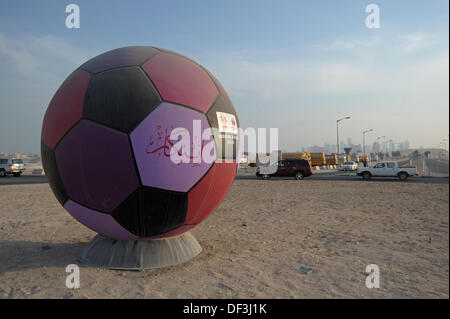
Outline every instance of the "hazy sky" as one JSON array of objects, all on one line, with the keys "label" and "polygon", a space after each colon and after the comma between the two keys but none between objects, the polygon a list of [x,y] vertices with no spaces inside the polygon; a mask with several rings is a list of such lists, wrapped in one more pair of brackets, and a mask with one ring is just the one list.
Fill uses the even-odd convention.
[{"label": "hazy sky", "polygon": [[[421,145],[435,147],[449,134],[449,83],[448,0],[411,1],[373,1],[380,6],[381,29],[367,29],[365,7],[372,1],[274,1],[187,0],[183,1],[12,1],[0,0],[0,151],[39,153],[42,118],[51,98],[63,80],[77,67],[90,58],[107,50],[130,45],[154,45],[182,53],[192,58],[212,71],[223,84],[233,100],[243,127],[279,127],[280,148],[291,150],[314,144],[336,143],[336,119],[348,115],[353,119],[342,122],[340,132],[341,140],[351,137],[354,143],[362,143],[362,130],[372,128],[377,131],[368,137],[369,145],[379,136],[384,135],[397,141],[409,140],[414,148]],[[81,29],[67,29],[65,8],[70,2],[79,5],[81,13]]]}]

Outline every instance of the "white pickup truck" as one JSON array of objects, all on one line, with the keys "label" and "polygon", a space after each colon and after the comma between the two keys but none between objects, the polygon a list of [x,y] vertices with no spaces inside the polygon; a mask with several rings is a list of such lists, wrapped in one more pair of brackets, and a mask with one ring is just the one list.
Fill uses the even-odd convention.
[{"label": "white pickup truck", "polygon": [[386,161],[388,162],[380,162],[370,167],[359,167],[356,172],[358,176],[362,176],[363,180],[368,180],[374,177],[397,177],[404,182],[408,177],[417,175],[417,171],[416,167],[408,166],[399,166],[397,162],[392,162]]}]

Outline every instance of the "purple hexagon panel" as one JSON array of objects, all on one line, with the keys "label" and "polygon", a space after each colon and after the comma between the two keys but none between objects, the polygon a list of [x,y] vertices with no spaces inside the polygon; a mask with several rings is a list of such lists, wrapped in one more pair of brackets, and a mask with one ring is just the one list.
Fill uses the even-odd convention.
[{"label": "purple hexagon panel", "polygon": [[63,183],[70,198],[77,202],[90,208],[105,212],[111,212],[138,187],[139,183],[127,135],[112,129],[83,119],[65,136],[56,149],[56,160]]},{"label": "purple hexagon panel", "polygon": [[[205,174],[216,159],[213,137],[209,136],[202,141],[200,146],[195,147],[194,143],[202,138],[203,131],[209,128],[209,124],[204,114],[198,112],[188,108],[168,103],[162,103],[139,124],[130,135],[134,153],[141,179],[143,185],[169,190],[184,192],[188,191]],[[189,152],[176,146],[182,143],[183,136],[190,139]],[[178,163],[171,158],[171,151],[179,149],[178,156],[186,161],[190,158],[189,163],[182,161]],[[170,140],[171,133],[180,132],[181,127],[186,134],[181,134],[178,139]],[[209,160],[205,161],[202,155],[204,151],[208,153]],[[200,126],[200,130],[194,129],[194,125]]]},{"label": "purple hexagon panel", "polygon": [[94,210],[89,209],[74,202],[69,199],[63,207],[78,221],[92,230],[102,235],[113,238],[126,239],[135,239],[138,237],[127,231],[125,228],[124,228],[110,215],[105,213],[101,213]]}]

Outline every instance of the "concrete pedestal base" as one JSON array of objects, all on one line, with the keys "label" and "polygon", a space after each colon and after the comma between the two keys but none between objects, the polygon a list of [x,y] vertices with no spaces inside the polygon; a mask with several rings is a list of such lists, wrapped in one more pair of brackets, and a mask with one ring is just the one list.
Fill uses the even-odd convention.
[{"label": "concrete pedestal base", "polygon": [[133,270],[137,270],[166,267],[176,265],[186,262],[198,255],[203,250],[191,232],[187,232],[177,236],[159,239],[143,239],[133,240],[113,239],[97,235],[78,256],[78,260],[83,263],[96,267],[114,269]]}]

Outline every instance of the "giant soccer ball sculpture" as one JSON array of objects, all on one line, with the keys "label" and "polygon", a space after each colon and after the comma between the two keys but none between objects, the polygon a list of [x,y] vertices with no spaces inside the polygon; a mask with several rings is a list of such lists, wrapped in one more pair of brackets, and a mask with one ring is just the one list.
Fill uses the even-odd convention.
[{"label": "giant soccer ball sculpture", "polygon": [[[86,263],[111,268],[138,269],[167,266],[187,261],[202,251],[200,245],[188,231],[208,217],[226,196],[235,178],[239,157],[239,122],[231,101],[221,84],[212,74],[195,62],[177,53],[153,47],[126,47],[104,53],[88,61],[73,72],[63,83],[50,102],[43,121],[41,141],[42,162],[50,185],[57,199],[74,218],[99,234],[78,257]],[[180,128],[184,129],[178,140],[171,135]],[[189,145],[181,142],[186,137],[191,139]],[[201,140],[201,146],[196,148],[193,143]]]}]

